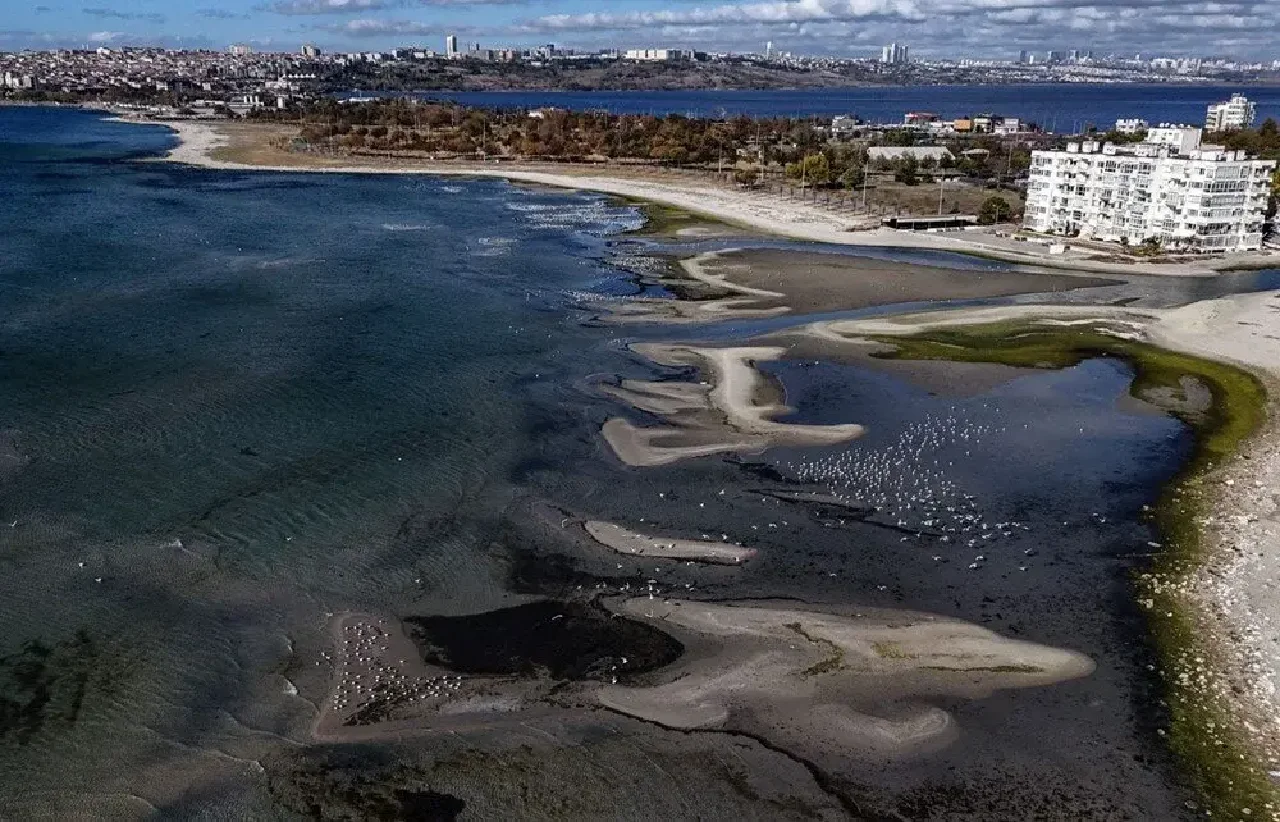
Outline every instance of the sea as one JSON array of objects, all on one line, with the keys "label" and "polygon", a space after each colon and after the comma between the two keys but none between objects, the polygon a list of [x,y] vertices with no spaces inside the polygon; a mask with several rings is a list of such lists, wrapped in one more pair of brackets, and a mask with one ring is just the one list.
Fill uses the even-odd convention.
[{"label": "sea", "polygon": [[[309,729],[328,686],[329,619],[353,611],[396,617],[474,614],[576,589],[653,580],[684,595],[907,609],[970,620],[998,633],[1088,653],[1099,669],[1084,680],[948,702],[959,733],[948,745],[917,757],[872,760],[836,780],[864,802],[968,818],[1181,818],[1188,796],[1156,733],[1164,720],[1128,575],[1155,538],[1141,513],[1190,452],[1190,432],[1178,421],[1127,401],[1131,370],[1104,358],[957,393],[849,362],[781,360],[766,367],[801,422],[863,422],[867,438],[838,448],[777,449],[746,459],[706,458],[648,470],[622,466],[601,441],[599,426],[614,415],[656,424],[597,390],[601,380],[691,378],[631,354],[633,341],[716,336],[715,330],[611,326],[598,320],[598,298],[639,293],[632,268],[620,262],[663,250],[625,233],[643,224],[637,208],[588,193],[555,191],[491,180],[200,170],[157,161],[175,141],[169,130],[72,110],[0,108],[0,819],[241,818],[401,818],[390,804],[430,789],[434,818],[793,818],[826,783],[758,740],[712,733],[688,735],[611,717],[539,740],[484,733],[340,745],[315,745]],[[907,496],[924,481],[943,480],[988,520],[1024,524],[972,571],[969,547],[921,546],[883,528],[840,528],[760,509],[760,476],[834,458],[882,467],[882,492]],[[555,537],[529,524],[535,507],[689,533],[730,531],[759,550],[759,560],[730,572],[633,566],[594,580],[559,554]],[[709,766],[750,760],[796,779],[794,804],[761,806],[746,776]]]},{"label": "sea", "polygon": [[556,91],[434,92],[420,96],[433,99],[447,99],[473,106],[504,108],[559,107],[574,110],[604,110],[617,113],[720,118],[737,116],[806,118],[851,115],[873,123],[901,122],[907,112],[932,112],[946,119],[984,113],[1021,118],[1054,133],[1079,133],[1091,125],[1106,131],[1120,118],[1141,118],[1153,123],[1203,124],[1207,105],[1228,99],[1234,93],[1244,93],[1257,104],[1258,123],[1270,117],[1280,119],[1280,86],[1225,86],[1171,83],[1157,84],[1087,84],[1065,83],[1049,85],[879,86],[793,90],[746,91],[730,90],[666,91]]}]

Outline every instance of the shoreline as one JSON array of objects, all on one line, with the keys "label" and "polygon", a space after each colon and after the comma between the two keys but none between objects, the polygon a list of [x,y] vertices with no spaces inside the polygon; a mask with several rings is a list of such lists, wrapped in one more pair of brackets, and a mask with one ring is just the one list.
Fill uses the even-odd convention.
[{"label": "shoreline", "polygon": [[[1280,654],[1273,645],[1280,628],[1280,606],[1274,581],[1280,574],[1280,374],[1280,335],[1266,334],[1268,314],[1280,315],[1280,292],[1261,292],[1196,303],[1176,309],[1129,309],[1101,306],[1016,306],[964,309],[817,323],[803,329],[807,335],[830,342],[923,338],[927,357],[932,333],[950,340],[935,356],[967,362],[953,335],[975,334],[978,361],[998,361],[1000,349],[983,350],[983,327],[1014,336],[1014,324],[1052,334],[1106,328],[1119,347],[1133,343],[1235,369],[1257,381],[1256,389],[1237,389],[1238,396],[1215,383],[1212,408],[1197,435],[1197,453],[1164,488],[1152,518],[1163,544],[1152,565],[1134,574],[1135,596],[1148,618],[1148,634],[1159,653],[1171,719],[1168,743],[1218,811],[1272,820],[1280,819],[1280,716]],[[1252,394],[1257,409],[1234,406]]]},{"label": "shoreline", "polygon": [[1208,277],[1236,269],[1280,268],[1280,256],[1272,261],[1269,254],[1245,255],[1166,264],[1100,261],[1079,256],[1030,253],[975,239],[975,232],[924,233],[883,228],[856,229],[853,221],[824,208],[766,193],[733,191],[686,181],[656,182],[606,174],[571,174],[567,168],[545,169],[528,164],[498,166],[475,162],[455,164],[363,164],[355,157],[336,164],[316,164],[318,158],[280,153],[297,163],[244,163],[215,158],[214,152],[228,147],[232,139],[214,124],[197,121],[138,121],[142,124],[164,125],[173,131],[180,142],[163,157],[163,161],[216,170],[360,174],[409,174],[493,178],[573,190],[587,190],[641,201],[656,202],[724,222],[796,240],[855,247],[912,249],[954,253],[1020,265],[1093,274],[1136,274],[1181,277]]},{"label": "shoreline", "polygon": [[[1192,475],[1174,480],[1167,491],[1174,494],[1194,485],[1201,490],[1202,518],[1196,520],[1195,537],[1203,546],[1203,554],[1162,589],[1167,603],[1201,630],[1183,649],[1195,661],[1196,686],[1208,688],[1224,705],[1243,743],[1274,776],[1280,773],[1280,722],[1276,718],[1276,694],[1280,692],[1280,658],[1267,646],[1280,624],[1280,608],[1265,581],[1280,574],[1280,426],[1277,421],[1275,391],[1280,382],[1280,335],[1266,335],[1268,320],[1274,329],[1280,306],[1273,291],[1190,304],[1182,309],[1132,311],[1103,307],[1066,308],[1057,322],[1062,328],[1094,318],[1131,320],[1134,333],[1157,347],[1239,365],[1260,378],[1270,394],[1266,417],[1233,457],[1218,464],[1191,467]],[[749,195],[676,183],[663,183],[487,166],[416,167],[247,165],[212,158],[227,139],[204,123],[167,124],[178,133],[180,144],[165,159],[200,167],[238,171],[410,174],[499,178],[658,202],[773,234],[845,246],[915,248],[981,256],[1043,268],[1065,268],[1084,273],[1207,276],[1223,270],[1199,264],[1117,264],[1067,259],[1041,260],[1031,256],[990,251],[954,237],[883,230],[851,233],[834,214],[803,204],[778,199],[779,207],[771,207],[768,195]],[[966,320],[962,311],[933,312],[931,321],[907,330],[900,315],[868,321],[859,334],[913,333],[946,325],[1020,319],[1053,310],[1038,305],[995,310]],[[1280,818],[1273,807],[1251,809],[1254,818]]]}]

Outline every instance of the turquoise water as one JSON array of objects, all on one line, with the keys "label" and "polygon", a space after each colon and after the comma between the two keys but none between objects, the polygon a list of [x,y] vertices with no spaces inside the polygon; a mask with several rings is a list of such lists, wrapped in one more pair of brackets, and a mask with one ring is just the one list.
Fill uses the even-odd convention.
[{"label": "turquoise water", "polygon": [[[539,191],[491,181],[201,171],[147,160],[173,141],[165,128],[112,123],[82,112],[0,109],[0,763],[0,818],[168,815],[203,818],[294,818],[277,806],[281,784],[298,778],[289,758],[338,755],[307,743],[313,704],[322,694],[327,615],[353,609],[400,616],[474,613],[515,605],[513,592],[561,594],[583,580],[542,559],[556,542],[527,523],[529,501],[692,533],[762,524],[757,477],[730,460],[706,459],[657,470],[626,470],[601,445],[598,425],[618,413],[653,422],[607,400],[592,386],[611,376],[687,378],[628,355],[625,335],[672,336],[667,330],[596,328],[572,297],[583,292],[624,293],[634,286],[609,260],[639,215],[594,195]],[[832,604],[914,608],[961,617],[1019,637],[1084,650],[1100,663],[1089,679],[951,706],[964,732],[954,745],[920,760],[872,763],[839,779],[891,803],[932,791],[954,806],[1004,796],[1016,818],[1055,800],[1072,811],[1171,819],[1183,802],[1151,729],[1158,721],[1139,628],[1124,582],[1131,555],[1152,537],[1137,514],[1188,451],[1183,425],[1120,403],[1132,375],[1118,363],[1098,360],[955,398],[854,364],[770,364],[802,421],[867,423],[868,439],[840,449],[781,449],[758,458],[778,468],[833,458],[898,462],[889,484],[942,475],[993,519],[1026,521],[1030,529],[1001,543],[983,574],[877,528],[832,529],[797,517],[781,531],[751,537],[762,558],[735,576],[678,567],[662,581],[719,598],[788,597]],[[575,736],[572,748],[601,771],[634,774],[632,783],[610,783],[620,806],[687,818],[690,808],[642,750],[597,747],[600,731]],[[413,743],[359,746],[358,762],[431,763],[445,744],[425,738]],[[580,771],[551,754],[537,773],[550,796],[576,795]],[[989,433],[936,446],[925,461],[908,457],[912,433],[926,427]],[[481,808],[486,790],[441,777],[432,786]],[[630,732],[672,751],[688,740],[637,724]],[[710,735],[705,742],[730,759],[741,741]],[[742,812],[727,799],[699,808],[704,817]]]}]

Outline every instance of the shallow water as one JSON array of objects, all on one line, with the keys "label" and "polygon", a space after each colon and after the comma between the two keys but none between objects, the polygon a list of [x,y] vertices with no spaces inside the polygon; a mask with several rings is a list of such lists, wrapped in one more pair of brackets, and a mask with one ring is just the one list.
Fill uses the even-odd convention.
[{"label": "shallow water", "polygon": [[[609,262],[636,213],[592,195],[533,191],[494,181],[212,172],[135,161],[172,141],[163,129],[108,123],[82,112],[0,109],[0,247],[0,706],[0,817],[129,815],[150,807],[211,817],[263,815],[306,782],[289,757],[319,757],[342,772],[405,780],[385,762],[441,763],[467,742],[431,740],[363,747],[338,769],[330,749],[300,749],[322,691],[327,615],[347,610],[424,617],[493,611],[593,581],[555,561],[556,540],[528,524],[527,502],[540,499],[576,514],[690,533],[730,533],[761,551],[748,567],[731,570],[631,564],[595,582],[613,588],[654,577],[663,590],[720,597],[794,597],[820,603],[911,608],[962,617],[1006,634],[1089,653],[1100,669],[1088,679],[949,706],[962,730],[953,746],[918,759],[870,763],[840,778],[867,795],[941,816],[992,801],[1021,818],[1055,800],[1062,817],[1173,818],[1183,803],[1152,728],[1159,718],[1124,574],[1153,537],[1138,516],[1190,447],[1183,425],[1122,402],[1131,374],[1120,364],[1099,359],[1059,372],[1036,372],[965,397],[936,395],[884,372],[843,364],[766,363],[802,422],[863,422],[869,436],[837,449],[778,449],[756,458],[786,475],[837,478],[865,468],[858,492],[881,495],[895,520],[835,527],[752,492],[768,483],[730,459],[707,458],[660,469],[625,470],[597,436],[600,422],[619,413],[647,421],[593,389],[600,375],[688,377],[629,355],[624,330],[590,327],[574,296],[624,291],[628,276]],[[669,816],[723,815],[752,805],[711,774],[645,770],[646,757],[704,744],[723,755],[743,740],[688,738],[632,723],[623,749],[591,730],[540,758],[535,770],[546,804],[524,808],[531,816],[582,790],[582,768],[637,768],[634,785],[590,788],[633,809],[661,807]],[[955,508],[1021,526],[983,545],[983,566],[969,570],[976,546],[911,537],[884,525],[918,524],[904,505],[924,486],[952,495]],[[511,786],[485,783],[478,758],[469,776],[433,770],[431,789],[458,796],[479,816]],[[761,747],[740,754],[807,790],[821,798],[805,770]]]}]

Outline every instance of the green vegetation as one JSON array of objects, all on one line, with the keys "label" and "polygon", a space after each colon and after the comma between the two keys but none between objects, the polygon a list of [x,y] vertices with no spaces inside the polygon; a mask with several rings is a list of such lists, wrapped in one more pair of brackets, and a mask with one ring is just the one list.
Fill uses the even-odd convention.
[{"label": "green vegetation", "polygon": [[1123,358],[1136,372],[1130,392],[1141,398],[1150,398],[1152,388],[1180,390],[1182,378],[1190,376],[1209,388],[1213,405],[1205,412],[1170,411],[1195,429],[1196,443],[1191,461],[1165,490],[1152,517],[1164,539],[1164,551],[1135,578],[1136,594],[1146,613],[1152,640],[1159,656],[1169,718],[1168,743],[1203,798],[1204,809],[1216,819],[1269,818],[1280,805],[1280,793],[1271,782],[1223,695],[1226,686],[1209,666],[1214,651],[1205,644],[1196,612],[1183,594],[1187,581],[1209,558],[1200,524],[1211,510],[1215,495],[1206,487],[1206,474],[1236,453],[1241,443],[1253,434],[1265,417],[1266,390],[1254,376],[1233,366],[1111,336],[1098,329],[1048,329],[1012,322],[924,332],[910,337],[876,337],[876,341],[896,347],[886,358],[988,362],[1027,367],[1062,368],[1102,355]]},{"label": "green vegetation", "polygon": [[998,196],[993,196],[985,200],[979,212],[979,222],[986,225],[1007,222],[1012,218],[1012,208],[1005,198]]},{"label": "green vegetation", "polygon": [[[645,218],[645,225],[633,232],[633,236],[658,237],[670,238],[678,236],[682,230],[697,229],[726,233],[741,229],[745,229],[713,216],[701,214],[693,211],[664,203],[623,197],[616,197],[617,201],[638,208]],[[752,230],[757,234],[761,232]]]},{"label": "green vegetation", "polygon": [[872,643],[872,647],[879,658],[900,660],[917,658],[916,655],[907,653],[898,643],[890,641],[878,641]]}]

